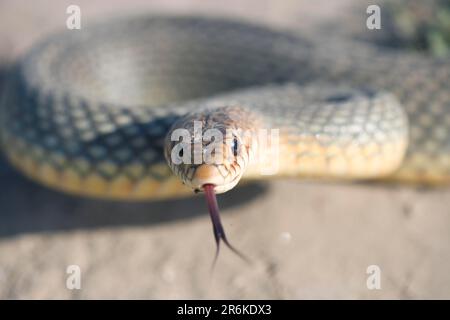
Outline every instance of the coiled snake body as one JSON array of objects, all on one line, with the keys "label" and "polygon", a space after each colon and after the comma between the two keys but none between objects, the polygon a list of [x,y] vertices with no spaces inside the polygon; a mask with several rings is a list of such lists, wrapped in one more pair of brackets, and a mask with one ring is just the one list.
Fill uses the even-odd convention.
[{"label": "coiled snake body", "polygon": [[450,63],[421,56],[376,48],[357,43],[327,39],[303,39],[291,34],[252,25],[215,19],[188,17],[143,17],[121,20],[76,31],[66,31],[38,45],[18,63],[8,84],[0,115],[2,148],[12,163],[27,175],[50,186],[74,193],[110,198],[143,199],[171,197],[192,192],[180,182],[199,190],[204,185],[213,184],[218,192],[230,190],[241,178],[269,178],[248,167],[249,141],[239,140],[242,147],[237,160],[207,169],[198,165],[175,165],[168,159],[170,165],[181,180],[174,176],[164,159],[164,148],[167,157],[174,144],[166,138],[172,126],[190,128],[189,122],[198,118],[207,128],[234,129],[242,126],[254,131],[259,128],[280,129],[279,168],[275,176],[316,177],[335,179],[379,179],[417,182],[427,184],[442,184],[450,181],[450,94],[449,89]]}]

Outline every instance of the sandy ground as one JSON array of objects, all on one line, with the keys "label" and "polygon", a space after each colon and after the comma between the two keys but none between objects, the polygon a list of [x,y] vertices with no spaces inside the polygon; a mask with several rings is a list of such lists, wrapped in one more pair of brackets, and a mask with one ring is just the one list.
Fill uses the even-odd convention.
[{"label": "sandy ground", "polygon": [[[214,245],[210,222],[202,196],[183,200],[137,203],[98,201],[67,196],[42,187],[24,178],[0,159],[0,298],[68,298],[272,298],[276,299],[331,298],[450,298],[450,189],[431,190],[358,184],[327,184],[296,181],[280,181],[244,187],[219,197],[225,227],[232,242],[251,257],[254,263],[250,267],[224,249],[214,274],[209,273],[214,253]],[[301,29],[332,28],[352,9],[349,0],[330,5],[328,1],[228,1],[224,2],[180,0],[168,1],[77,1],[82,10],[82,23],[89,23],[99,17],[134,12],[188,12],[239,17],[274,25]],[[0,3],[0,81],[2,77],[1,70],[39,38],[49,32],[65,26],[67,1],[19,1],[5,0]],[[66,267],[77,264],[81,269],[81,290],[69,290],[66,286]],[[381,271],[381,290],[369,290],[366,285],[368,265],[378,265]]]}]

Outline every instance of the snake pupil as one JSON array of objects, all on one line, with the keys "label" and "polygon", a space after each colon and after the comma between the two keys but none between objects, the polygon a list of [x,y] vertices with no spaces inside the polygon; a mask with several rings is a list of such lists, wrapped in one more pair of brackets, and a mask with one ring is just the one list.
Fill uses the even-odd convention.
[{"label": "snake pupil", "polygon": [[233,155],[236,156],[238,155],[238,148],[239,146],[237,138],[234,138],[232,146]]}]

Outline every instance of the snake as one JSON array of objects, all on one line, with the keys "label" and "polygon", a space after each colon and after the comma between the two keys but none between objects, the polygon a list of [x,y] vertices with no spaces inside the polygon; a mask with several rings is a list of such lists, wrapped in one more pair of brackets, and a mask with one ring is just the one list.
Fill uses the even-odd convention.
[{"label": "snake", "polygon": [[365,180],[438,186],[450,183],[450,65],[448,60],[386,48],[355,40],[316,35],[310,36],[257,24],[229,19],[192,16],[149,16],[145,15],[93,24],[80,30],[65,30],[49,37],[37,44],[12,67],[5,87],[0,110],[0,129],[1,149],[14,167],[33,180],[68,193],[94,197],[127,200],[169,199],[204,191],[213,224],[218,253],[220,240],[244,258],[228,241],[221,223],[216,195],[232,189],[240,182],[278,178],[341,180]]}]

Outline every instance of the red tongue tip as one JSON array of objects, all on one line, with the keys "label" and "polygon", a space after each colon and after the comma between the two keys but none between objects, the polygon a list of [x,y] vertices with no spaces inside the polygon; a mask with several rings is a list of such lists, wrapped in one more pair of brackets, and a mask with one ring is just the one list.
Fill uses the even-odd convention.
[{"label": "red tongue tip", "polygon": [[213,230],[215,238],[216,244],[216,254],[214,259],[213,266],[214,266],[217,260],[219,252],[220,244],[220,239],[224,242],[226,246],[241,258],[249,264],[249,260],[241,253],[230,244],[227,239],[221,222],[219,209],[216,196],[214,189],[215,185],[211,184],[206,184],[202,186],[205,193],[208,209],[211,219],[213,226]]}]

